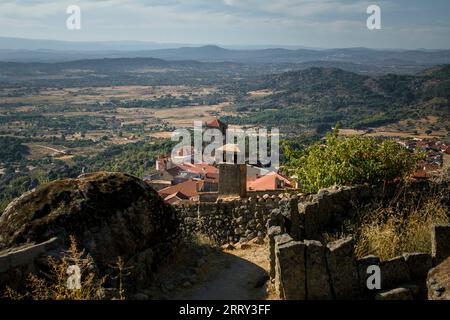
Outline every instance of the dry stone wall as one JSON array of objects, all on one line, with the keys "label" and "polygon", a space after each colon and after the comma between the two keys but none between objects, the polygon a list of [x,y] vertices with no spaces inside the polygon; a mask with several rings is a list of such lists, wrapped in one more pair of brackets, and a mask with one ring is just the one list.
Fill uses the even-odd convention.
[{"label": "dry stone wall", "polygon": [[[291,235],[284,224],[286,220],[279,211],[274,210],[268,224],[268,231],[270,250],[270,277],[274,283],[276,292],[281,299],[296,300],[349,300],[362,299],[395,300],[425,299],[429,290],[428,296],[441,298],[448,289],[448,278],[442,277],[442,271],[445,267],[445,262],[430,272],[433,266],[450,256],[447,245],[450,241],[450,226],[436,226],[431,230],[433,242],[433,254],[417,253],[407,253],[386,261],[381,261],[377,256],[369,256],[357,260],[354,250],[354,243],[351,237],[326,244],[317,240],[295,239],[296,234]],[[379,268],[381,279],[381,287],[373,290],[367,286],[367,282],[372,273],[368,272],[369,266],[375,266]],[[328,203],[325,199],[314,203],[315,212],[325,212],[318,203]]]},{"label": "dry stone wall", "polygon": [[58,238],[53,238],[40,244],[29,244],[0,253],[0,291],[2,294],[7,286],[17,289],[19,284],[31,273],[33,273],[39,270],[38,261],[45,253],[55,249],[58,245]]},{"label": "dry stone wall", "polygon": [[300,216],[301,231],[302,229],[301,238],[308,239],[321,240],[322,233],[331,226],[341,225],[344,220],[351,212],[357,203],[367,203],[378,194],[378,190],[368,185],[361,185],[362,186],[332,188],[320,190],[318,194],[310,195],[305,198],[303,202],[300,202],[298,208]]},{"label": "dry stone wall", "polygon": [[[214,203],[203,203],[183,205],[176,207],[184,236],[188,238],[196,234],[206,236],[218,244],[250,241],[255,239],[260,240],[267,236],[270,248],[270,276],[275,284],[275,290],[280,298],[297,300],[352,299],[379,299],[383,300],[404,299],[424,299],[427,295],[426,279],[429,270],[450,255],[450,226],[436,226],[432,231],[433,246],[432,255],[423,253],[408,253],[387,261],[380,261],[379,257],[371,256],[357,259],[354,252],[354,243],[352,237],[326,244],[322,236],[324,232],[331,231],[351,215],[358,204],[367,203],[381,195],[388,198],[390,194],[394,195],[397,185],[377,187],[365,185],[351,187],[339,187],[321,190],[318,194],[310,195],[280,194],[256,196],[245,199],[225,202],[220,200]],[[368,266],[378,266],[381,274],[381,290],[371,290],[367,288]]]},{"label": "dry stone wall", "polygon": [[331,225],[339,224],[350,213],[355,203],[369,200],[377,193],[369,186],[344,187],[325,189],[314,195],[291,194],[275,192],[274,194],[254,194],[250,197],[243,199],[229,201],[219,200],[215,202],[183,203],[175,206],[184,236],[188,238],[198,234],[204,235],[220,245],[230,242],[249,241],[255,239],[263,239],[267,234],[267,227],[275,224],[270,220],[280,216],[283,221],[284,226],[292,237],[297,240],[303,239],[320,240],[323,232]]},{"label": "dry stone wall", "polygon": [[191,238],[196,235],[206,236],[215,243],[220,244],[242,242],[258,239],[263,240],[267,233],[266,225],[272,214],[272,210],[277,210],[285,215],[290,217],[291,213],[291,202],[296,208],[297,204],[297,196],[292,196],[287,194],[271,195],[251,197],[232,201],[225,201],[219,200],[215,203],[180,204],[175,207],[181,224],[181,229],[185,238]]}]

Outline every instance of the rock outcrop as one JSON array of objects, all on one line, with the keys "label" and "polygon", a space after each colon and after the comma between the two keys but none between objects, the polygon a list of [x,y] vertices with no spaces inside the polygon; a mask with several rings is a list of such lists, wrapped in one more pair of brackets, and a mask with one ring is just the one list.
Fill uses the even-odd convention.
[{"label": "rock outcrop", "polygon": [[450,258],[449,258],[443,262],[435,268],[430,271],[428,275],[427,283],[428,291],[428,300],[450,300]]},{"label": "rock outcrop", "polygon": [[126,174],[101,172],[83,175],[76,179],[68,179],[55,181],[40,187],[23,195],[8,206],[0,218],[0,252],[26,244],[41,243],[53,238],[58,238],[57,248],[63,250],[68,244],[69,236],[75,236],[79,247],[86,250],[93,258],[100,271],[105,272],[120,257],[133,266],[131,279],[135,284],[144,285],[151,277],[152,271],[164,257],[173,251],[179,240],[179,225],[175,211],[169,206],[165,204],[153,189],[138,178]]}]

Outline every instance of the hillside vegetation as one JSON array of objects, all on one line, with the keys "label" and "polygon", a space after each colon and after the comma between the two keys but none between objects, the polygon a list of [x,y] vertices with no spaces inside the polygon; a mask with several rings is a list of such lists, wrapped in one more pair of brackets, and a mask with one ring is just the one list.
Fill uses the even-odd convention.
[{"label": "hillside vegetation", "polygon": [[[370,76],[353,73],[334,68],[313,68],[264,77],[252,82],[243,82],[233,89],[239,93],[236,105],[239,116],[223,117],[227,121],[238,124],[246,124],[278,126],[288,131],[299,128],[324,130],[320,128],[330,128],[338,122],[347,127],[359,128],[376,127],[406,119],[419,119],[432,115],[440,117],[443,123],[450,120],[450,64],[440,67],[436,67],[416,76],[388,74],[381,76]],[[255,96],[248,92],[264,90],[270,94]]]},{"label": "hillside vegetation", "polygon": [[[35,188],[44,183],[54,180],[64,178],[74,178],[83,173],[100,171],[119,172],[128,173],[142,178],[146,173],[151,172],[154,168],[155,160],[158,156],[170,153],[172,143],[167,140],[156,140],[152,141],[144,141],[121,145],[113,145],[107,148],[95,155],[89,156],[76,156],[68,163],[48,157],[43,159],[28,161],[22,155],[22,153],[18,153],[16,159],[7,163],[4,175],[0,175],[0,213],[4,210],[7,205],[15,198],[25,192]],[[22,151],[27,149],[24,145],[20,144],[20,140],[16,139],[16,144],[11,145],[16,149]],[[26,166],[32,166],[37,169],[31,169]]]}]

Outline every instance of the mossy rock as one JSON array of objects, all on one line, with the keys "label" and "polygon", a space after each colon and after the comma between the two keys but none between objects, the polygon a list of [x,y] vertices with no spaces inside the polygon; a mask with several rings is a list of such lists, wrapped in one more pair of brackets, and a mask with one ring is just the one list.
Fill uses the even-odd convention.
[{"label": "mossy rock", "polygon": [[[151,261],[151,266],[144,266],[146,271],[150,271],[162,258],[172,251],[174,244],[179,238],[179,223],[174,210],[164,202],[152,188],[140,179],[128,174],[100,172],[81,176],[76,179],[67,179],[51,182],[25,194],[13,201],[5,210],[0,219],[0,250],[21,245],[25,243],[39,243],[57,236],[61,241],[61,247],[67,246],[69,236],[75,236],[79,246],[91,254],[99,268],[104,269],[113,264],[119,255],[126,259],[138,259],[140,253],[145,252],[147,262]],[[149,252],[152,252],[152,259],[148,258]]]}]

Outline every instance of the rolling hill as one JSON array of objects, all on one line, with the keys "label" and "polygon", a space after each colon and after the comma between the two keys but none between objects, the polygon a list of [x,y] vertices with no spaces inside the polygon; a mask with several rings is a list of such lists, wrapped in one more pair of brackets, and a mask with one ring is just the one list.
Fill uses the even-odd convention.
[{"label": "rolling hill", "polygon": [[[391,123],[406,119],[417,119],[432,115],[442,117],[447,122],[450,118],[450,64],[439,67],[435,67],[415,76],[390,74],[378,76],[369,76],[354,73],[335,68],[315,68],[262,77],[256,81],[242,82],[229,90],[235,90],[240,98],[236,102],[236,110],[240,116],[228,117],[224,120],[237,124],[270,125],[282,127],[288,130],[296,130],[301,127],[318,128],[329,128],[339,122],[347,126],[358,128],[374,127]],[[252,94],[252,92],[264,92],[264,94]]]}]

